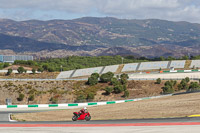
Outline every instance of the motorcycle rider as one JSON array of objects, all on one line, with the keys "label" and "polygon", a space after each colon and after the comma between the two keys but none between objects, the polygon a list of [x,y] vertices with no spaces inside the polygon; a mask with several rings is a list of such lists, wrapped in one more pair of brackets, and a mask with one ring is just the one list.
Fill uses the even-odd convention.
[{"label": "motorcycle rider", "polygon": [[80,115],[88,112],[86,107],[85,107],[79,111],[78,115],[80,118]]}]

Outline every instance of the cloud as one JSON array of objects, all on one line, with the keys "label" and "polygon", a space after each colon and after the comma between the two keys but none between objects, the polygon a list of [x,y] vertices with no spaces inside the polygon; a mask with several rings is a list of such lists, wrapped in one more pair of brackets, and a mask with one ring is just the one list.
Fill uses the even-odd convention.
[{"label": "cloud", "polygon": [[8,17],[8,18],[21,20],[26,19],[51,19],[55,18],[66,19],[85,16],[111,16],[120,18],[137,19],[144,19],[151,18],[172,20],[179,21],[185,21],[196,22],[200,23],[200,18],[198,17],[200,13],[200,0],[0,0],[0,17]]}]

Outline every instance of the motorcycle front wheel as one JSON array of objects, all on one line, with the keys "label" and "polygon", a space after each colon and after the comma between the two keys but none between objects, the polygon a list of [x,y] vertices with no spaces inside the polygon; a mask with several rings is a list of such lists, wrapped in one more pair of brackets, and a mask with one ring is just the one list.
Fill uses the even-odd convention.
[{"label": "motorcycle front wheel", "polygon": [[90,121],[91,117],[92,116],[85,116],[85,120],[88,121]]}]

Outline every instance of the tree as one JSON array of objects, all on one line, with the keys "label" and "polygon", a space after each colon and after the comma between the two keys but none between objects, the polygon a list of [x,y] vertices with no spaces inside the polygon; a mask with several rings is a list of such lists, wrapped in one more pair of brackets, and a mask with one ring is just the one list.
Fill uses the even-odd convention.
[{"label": "tree", "polygon": [[163,93],[173,93],[175,91],[174,86],[175,86],[177,82],[174,80],[169,80],[171,81],[166,81],[164,85],[166,86],[162,87]]},{"label": "tree", "polygon": [[121,74],[120,77],[121,84],[124,84],[122,85],[126,84],[129,77],[128,74]]},{"label": "tree", "polygon": [[106,73],[101,75],[100,77],[100,81],[105,83],[110,82],[114,75],[112,72],[108,72]]},{"label": "tree", "polygon": [[189,60],[189,56],[186,55],[181,57],[183,58],[181,59],[185,60]]},{"label": "tree", "polygon": [[5,68],[9,66],[9,63],[5,62],[7,63],[4,63],[3,68]]},{"label": "tree", "polygon": [[122,78],[125,79],[129,79],[129,78],[128,74],[123,73],[123,74],[120,75],[121,80]]},{"label": "tree", "polygon": [[8,69],[8,71],[6,75],[10,75],[11,74],[13,70],[12,69]]},{"label": "tree", "polygon": [[97,73],[92,73],[90,77],[88,79],[87,84],[90,85],[94,85],[98,83],[99,74]]},{"label": "tree", "polygon": [[48,64],[45,64],[41,67],[46,71],[47,71],[49,67]]},{"label": "tree", "polygon": [[34,75],[36,72],[36,71],[33,67],[32,72]]},{"label": "tree", "polygon": [[26,71],[25,70],[23,67],[18,67],[17,71],[19,72],[17,73],[21,73],[20,74]]},{"label": "tree", "polygon": [[174,92],[174,88],[170,87],[172,86],[167,85],[163,87],[162,86],[163,93],[173,93]]},{"label": "tree", "polygon": [[97,78],[93,76],[94,77],[89,77],[87,83],[89,85],[94,85],[98,83],[98,78]]},{"label": "tree", "polygon": [[48,67],[48,72],[54,72],[56,70],[52,67]]},{"label": "tree", "polygon": [[181,90],[187,90],[188,88],[189,87],[187,82],[186,79],[182,79],[179,85],[178,84],[178,89]]},{"label": "tree", "polygon": [[189,77],[186,77],[185,80],[188,84],[190,81]]},{"label": "tree", "polygon": [[111,85],[115,85],[114,86],[121,84],[120,83],[117,78],[113,77],[111,80]]},{"label": "tree", "polygon": [[99,78],[99,74],[97,73],[93,73],[92,72],[91,77],[94,77],[98,79]]},{"label": "tree", "polygon": [[191,82],[187,91],[195,91],[200,89],[200,85],[196,82]]},{"label": "tree", "polygon": [[39,72],[43,72],[45,70],[41,67],[39,67],[37,71]]}]

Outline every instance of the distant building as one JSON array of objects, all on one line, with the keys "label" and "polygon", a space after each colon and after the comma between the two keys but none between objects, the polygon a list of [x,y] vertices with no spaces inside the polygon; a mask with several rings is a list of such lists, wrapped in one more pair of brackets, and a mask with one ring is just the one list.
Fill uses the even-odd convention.
[{"label": "distant building", "polygon": [[29,60],[33,60],[33,56],[21,55],[0,55],[0,62],[3,62],[14,63],[15,60],[25,60],[25,61]]}]

